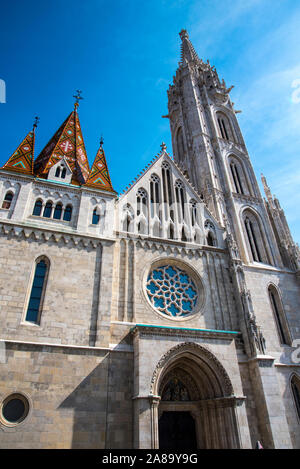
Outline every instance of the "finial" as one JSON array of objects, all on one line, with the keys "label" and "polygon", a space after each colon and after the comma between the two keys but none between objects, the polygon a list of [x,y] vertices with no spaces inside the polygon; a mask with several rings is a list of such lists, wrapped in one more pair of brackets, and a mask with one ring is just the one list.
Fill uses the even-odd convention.
[{"label": "finial", "polygon": [[78,94],[72,96],[76,99],[76,100],[74,104],[75,111],[78,108],[79,104],[79,100],[81,100],[84,98],[82,97],[81,96],[82,91],[80,90],[76,90],[76,93]]},{"label": "finial", "polygon": [[165,143],[163,141],[161,145],[160,145],[162,153],[164,151],[166,151],[167,147]]},{"label": "finial", "polygon": [[186,29],[182,29],[179,34],[182,41],[184,41],[182,40],[186,38],[188,39],[189,37]]},{"label": "finial", "polygon": [[39,122],[40,119],[37,115],[34,120],[33,129],[34,131],[37,126]]},{"label": "finial", "polygon": [[104,147],[103,146],[104,140],[102,135],[101,134],[100,141],[100,148]]}]

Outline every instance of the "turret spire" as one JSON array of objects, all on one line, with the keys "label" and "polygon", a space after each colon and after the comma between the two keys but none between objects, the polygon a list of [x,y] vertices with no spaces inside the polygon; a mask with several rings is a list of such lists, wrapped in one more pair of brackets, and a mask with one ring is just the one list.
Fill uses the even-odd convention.
[{"label": "turret spire", "polygon": [[51,139],[35,161],[34,168],[35,174],[42,178],[47,178],[50,168],[65,157],[73,173],[71,183],[75,185],[82,185],[87,181],[89,174],[89,166],[77,111],[78,103],[79,99],[84,99],[79,96],[79,89],[76,97],[75,108],[62,124],[59,129]]},{"label": "turret spire", "polygon": [[35,142],[35,126],[33,126],[33,130],[29,132],[18,147],[5,164],[2,169],[19,172],[26,174],[33,175],[34,146]]},{"label": "turret spire", "polygon": [[201,62],[189,38],[189,36],[186,29],[182,29],[179,34],[182,41],[181,48],[181,64],[183,64],[186,62],[196,61]]},{"label": "turret spire", "polygon": [[113,189],[109,173],[105,155],[103,148],[103,137],[101,136],[100,142],[100,146],[95,158],[93,165],[88,178],[86,185],[111,192],[115,192]]}]

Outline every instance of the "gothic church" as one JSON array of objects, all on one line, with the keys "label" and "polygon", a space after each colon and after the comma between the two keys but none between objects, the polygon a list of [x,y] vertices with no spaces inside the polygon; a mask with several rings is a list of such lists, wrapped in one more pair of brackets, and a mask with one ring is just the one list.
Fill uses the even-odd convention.
[{"label": "gothic church", "polygon": [[240,448],[254,448],[258,441],[266,448],[300,448],[300,360],[295,351],[295,341],[300,338],[299,251],[291,236],[284,212],[262,177],[266,198],[262,197],[229,95],[231,90],[218,76],[216,69],[199,58],[186,31],[181,30],[181,61],[168,91],[168,117],[172,135],[173,159],[163,143],[160,152],[120,196],[113,190],[102,142],[90,169],[78,115],[78,103],[39,155],[34,157],[35,125],[0,170],[0,243],[1,257],[0,292],[0,448],[157,448],[182,450]]}]

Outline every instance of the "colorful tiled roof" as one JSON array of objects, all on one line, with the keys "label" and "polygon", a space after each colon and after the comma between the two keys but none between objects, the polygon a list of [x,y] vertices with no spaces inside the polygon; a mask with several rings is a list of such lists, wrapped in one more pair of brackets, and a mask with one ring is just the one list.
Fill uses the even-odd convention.
[{"label": "colorful tiled roof", "polygon": [[30,131],[21,143],[16,150],[2,168],[3,169],[19,172],[27,174],[33,175],[33,165],[34,151],[35,133],[34,129]]},{"label": "colorful tiled roof", "polygon": [[34,164],[34,173],[39,177],[46,178],[50,168],[65,157],[73,173],[71,183],[77,185],[84,185],[90,174],[89,165],[84,143],[76,105],[75,108],[62,124],[58,130],[45,147],[37,158]]},{"label": "colorful tiled roof", "polygon": [[116,192],[113,189],[109,173],[105,155],[103,148],[101,143],[90,172],[89,177],[86,183],[86,187],[87,186],[93,187],[112,192]]}]

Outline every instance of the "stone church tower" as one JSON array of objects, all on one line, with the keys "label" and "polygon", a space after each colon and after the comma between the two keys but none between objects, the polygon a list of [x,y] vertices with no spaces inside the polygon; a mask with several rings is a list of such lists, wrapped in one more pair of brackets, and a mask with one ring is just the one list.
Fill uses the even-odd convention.
[{"label": "stone church tower", "polygon": [[78,115],[78,94],[74,108],[38,157],[34,158],[35,125],[0,171],[0,247],[2,263],[0,279],[0,448],[157,448],[183,450],[209,448],[254,448],[258,441],[266,448],[300,448],[300,340],[299,251],[292,239],[284,213],[262,176],[266,199],[262,198],[231,100],[224,80],[220,81],[215,68],[198,58],[186,31],[180,32],[182,53],[180,64],[168,93],[168,116],[171,129],[174,159],[170,157],[164,143],[158,154],[119,197],[112,186],[102,140],[91,169],[86,153]]}]

